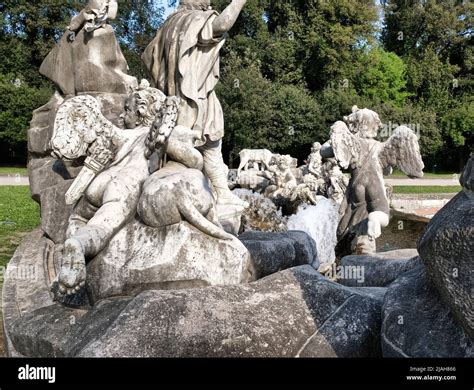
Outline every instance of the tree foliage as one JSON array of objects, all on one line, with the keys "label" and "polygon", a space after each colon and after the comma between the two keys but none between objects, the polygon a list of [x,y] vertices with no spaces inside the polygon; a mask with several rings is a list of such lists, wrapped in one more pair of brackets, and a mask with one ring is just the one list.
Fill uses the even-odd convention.
[{"label": "tree foliage", "polygon": [[[352,105],[377,110],[388,127],[398,124],[409,124],[419,132],[423,156],[428,164],[444,164],[445,168],[458,169],[472,152],[472,143],[474,87],[473,2],[460,0],[248,0],[235,26],[229,33],[222,54],[222,75],[217,92],[224,109],[226,124],[224,143],[225,159],[235,166],[239,150],[244,148],[267,148],[280,153],[290,153],[302,161],[308,154],[311,143],[326,140],[332,124],[350,112]],[[34,2],[23,0],[7,0],[0,4],[0,85],[2,89],[0,124],[0,135],[5,157],[22,160],[26,158],[26,130],[33,110],[46,102],[53,89],[52,85],[37,72],[41,62],[61,36],[72,15],[84,6],[86,0],[46,0]],[[113,24],[132,74],[139,78],[149,77],[139,58],[163,21],[166,4],[177,6],[178,0],[132,0],[119,2],[119,16]],[[213,7],[221,12],[231,0],[213,0]],[[14,86],[17,79],[23,84],[19,87]]]}]

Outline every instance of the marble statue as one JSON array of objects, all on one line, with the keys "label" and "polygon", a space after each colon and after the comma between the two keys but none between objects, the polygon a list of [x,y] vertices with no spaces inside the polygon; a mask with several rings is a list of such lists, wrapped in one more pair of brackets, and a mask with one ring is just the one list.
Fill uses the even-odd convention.
[{"label": "marble statue", "polygon": [[244,207],[248,205],[232,194],[227,183],[227,170],[223,161],[221,150],[224,133],[224,120],[222,108],[215,92],[215,88],[219,78],[219,53],[225,42],[226,33],[234,25],[247,0],[232,0],[231,4],[220,14],[213,10],[209,0],[181,0],[177,11],[172,14],[159,29],[155,38],[146,49],[142,58],[152,77],[155,86],[169,96],[176,96],[181,99],[180,112],[177,124],[184,126],[198,132],[200,136],[195,145],[201,151],[204,161],[204,173],[209,178],[216,193],[218,205],[223,206],[222,209],[232,206]]},{"label": "marble statue", "polygon": [[52,141],[55,157],[63,159],[74,159],[87,155],[84,168],[66,193],[66,202],[74,206],[62,255],[61,266],[57,281],[59,294],[72,295],[84,286],[86,279],[86,259],[93,258],[106,247],[113,237],[134,217],[147,226],[158,229],[178,224],[184,220],[206,235],[222,240],[235,240],[233,236],[224,231],[219,221],[216,203],[207,178],[203,173],[204,161],[203,155],[193,146],[199,135],[195,130],[176,125],[181,99],[176,97],[167,97],[160,91],[151,87],[143,80],[139,87],[132,90],[126,100],[122,120],[129,129],[123,130],[116,127],[103,116],[97,99],[88,95],[79,96],[68,100],[59,109],[56,117]]},{"label": "marble statue", "polygon": [[40,73],[54,82],[63,95],[72,96],[82,93],[114,93],[123,94],[127,93],[129,86],[136,86],[137,82],[135,78],[127,75],[128,65],[117,42],[113,28],[107,22],[116,18],[118,7],[117,0],[90,0],[85,8],[77,15],[73,17],[64,35],[56,46],[43,62],[40,68]]},{"label": "marble statue", "polygon": [[247,171],[252,166],[255,170],[255,165],[257,165],[257,171],[259,163],[261,170],[269,170],[270,164],[274,156],[272,152],[266,149],[259,149],[255,150],[245,149],[239,153],[240,159],[240,164],[237,171],[237,175],[239,176],[242,170]]},{"label": "marble statue", "polygon": [[292,168],[294,158],[288,155],[276,157],[276,166],[271,165],[269,168],[269,171],[272,175],[271,183],[269,187],[265,190],[265,195],[273,198],[282,197],[286,198],[290,198],[293,191],[297,186],[297,181],[293,173]]},{"label": "marble statue", "polygon": [[377,113],[373,111],[366,108],[364,109],[360,109],[356,106],[352,106],[352,113],[349,115],[344,117],[344,121],[347,125],[351,133],[357,136],[364,138],[375,138],[377,135],[379,130],[382,126],[382,123]]},{"label": "marble statue", "polygon": [[316,205],[318,202],[317,196],[320,190],[320,188],[324,183],[323,179],[318,179],[312,175],[305,175],[303,178],[303,183],[299,184],[294,190],[289,201],[294,202],[298,202],[305,203],[311,205]]},{"label": "marble statue", "polygon": [[[377,114],[367,109],[361,110],[354,106],[353,112],[349,117],[345,118],[347,123],[341,121],[334,124],[331,131],[331,139],[329,147],[340,166],[344,169],[350,169],[352,174],[345,197],[340,209],[341,219],[338,229],[338,241],[337,252],[340,257],[351,253],[364,254],[376,252],[376,240],[381,234],[381,229],[389,224],[389,204],[384,186],[383,172],[393,167],[397,167],[410,177],[422,177],[424,165],[421,158],[417,135],[412,130],[404,126],[397,128],[392,136],[385,142],[380,142],[374,139],[381,124],[380,120]],[[327,144],[324,152],[328,154]]]},{"label": "marble statue", "polygon": [[69,221],[68,231],[61,262],[61,269],[58,276],[59,293],[71,295],[78,291],[86,284],[86,258],[91,258],[104,249],[108,242],[135,213],[143,183],[149,175],[148,161],[144,152],[145,141],[149,130],[142,127],[134,130],[122,131],[107,121],[102,115],[97,100],[91,96],[83,95],[69,100],[60,107],[55,122],[55,130],[52,141],[54,152],[58,158],[71,159],[87,155],[85,166],[66,194],[66,200],[75,205],[73,213]]},{"label": "marble statue", "polygon": [[311,149],[311,153],[307,161],[307,169],[308,173],[313,175],[317,178],[321,178],[321,173],[322,159],[320,151],[322,147],[320,143],[316,142],[317,143],[314,143]]},{"label": "marble statue", "polygon": [[344,198],[345,193],[349,182],[349,178],[345,175],[343,173],[339,166],[337,160],[332,158],[333,159],[327,159],[322,166],[321,171],[321,175],[325,183],[324,189],[324,193],[327,198],[332,199],[335,203],[341,204]]}]

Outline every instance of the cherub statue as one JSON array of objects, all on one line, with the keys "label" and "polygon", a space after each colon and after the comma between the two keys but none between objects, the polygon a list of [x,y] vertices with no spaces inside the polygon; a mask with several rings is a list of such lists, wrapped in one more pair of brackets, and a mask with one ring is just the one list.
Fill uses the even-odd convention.
[{"label": "cherub statue", "polygon": [[309,157],[308,156],[307,165],[308,173],[313,175],[317,178],[320,178],[321,176],[322,157],[320,151],[322,146],[319,142],[315,142],[317,143],[314,143],[311,149],[311,153]]},{"label": "cherub statue", "polygon": [[79,14],[72,18],[71,22],[61,40],[46,58],[40,68],[40,73],[55,83],[63,95],[76,95],[80,93],[115,93],[126,94],[130,86],[137,86],[137,80],[133,77],[128,75],[128,65],[121,51],[113,29],[107,22],[116,18],[118,7],[117,0],[89,0],[88,4]]},{"label": "cherub statue", "polygon": [[341,203],[344,198],[345,193],[349,182],[349,178],[342,172],[336,159],[332,158],[331,159],[327,159],[323,165],[322,171],[322,175],[325,182],[325,195],[330,199],[339,204]]},{"label": "cherub statue", "polygon": [[276,166],[270,165],[267,171],[273,174],[272,179],[272,184],[266,189],[265,194],[266,196],[275,197],[282,196],[289,199],[292,195],[292,190],[297,187],[297,181],[293,173],[291,168],[293,163],[293,158],[288,155],[284,156],[276,156]]},{"label": "cherub statue", "polygon": [[331,133],[331,145],[333,153],[339,164],[345,169],[350,168],[352,174],[346,194],[340,209],[341,219],[338,229],[338,245],[336,249],[338,255],[342,256],[353,253],[361,254],[374,253],[376,249],[376,240],[381,234],[381,229],[389,224],[389,204],[384,186],[383,171],[391,167],[397,167],[410,177],[422,177],[424,165],[421,157],[417,136],[412,130],[404,126],[397,128],[392,136],[384,143],[372,139],[377,135],[377,130],[381,124],[379,119],[369,110],[356,110],[349,119],[350,127],[343,122],[338,122],[333,125]]},{"label": "cherub statue", "polygon": [[64,159],[71,159],[88,156],[83,169],[66,194],[66,203],[75,204],[73,213],[70,219],[58,277],[59,293],[71,295],[78,291],[85,285],[86,275],[86,258],[92,258],[99,253],[126,222],[135,214],[142,184],[149,175],[148,161],[144,153],[144,146],[148,131],[147,127],[126,131],[116,128],[102,115],[97,99],[85,94],[69,100],[60,107],[56,118],[52,144],[55,156]]},{"label": "cherub statue", "polygon": [[[203,155],[194,148],[196,132],[183,126],[176,126],[180,99],[173,97],[165,97],[161,92],[142,83],[140,87],[129,96],[126,103],[128,107],[123,116],[124,122],[135,129],[122,130],[116,127],[101,114],[99,103],[95,98],[87,95],[72,98],[62,105],[57,114],[52,142],[54,153],[57,158],[70,159],[87,156],[85,166],[66,194],[67,203],[76,205],[70,220],[57,281],[59,294],[66,295],[76,294],[86,283],[86,259],[93,259],[137,213],[142,222],[152,227],[168,226],[185,220],[206,234],[221,239],[229,240],[235,238],[223,231],[219,223],[213,197],[203,172]],[[158,165],[152,169],[150,160],[153,155],[157,156]],[[154,123],[148,126],[151,115],[155,115]],[[138,111],[129,108],[138,106]]]},{"label": "cherub statue", "polygon": [[352,113],[348,116],[344,116],[344,121],[347,125],[350,132],[355,135],[364,138],[374,138],[377,136],[378,132],[382,125],[379,115],[375,112],[366,108],[364,109],[360,109],[356,106],[352,106]]},{"label": "cherub statue", "polygon": [[300,202],[312,205],[316,205],[318,202],[317,197],[319,189],[323,181],[319,179],[312,175],[305,175],[303,179],[303,183],[298,185],[294,190],[290,200],[292,202],[300,201]]}]

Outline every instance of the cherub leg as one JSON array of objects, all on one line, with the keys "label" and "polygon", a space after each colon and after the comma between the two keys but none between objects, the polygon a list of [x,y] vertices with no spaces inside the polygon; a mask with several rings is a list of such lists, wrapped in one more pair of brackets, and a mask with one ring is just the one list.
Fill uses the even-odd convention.
[{"label": "cherub leg", "polygon": [[68,228],[66,237],[69,238],[75,234],[79,229],[87,225],[90,219],[93,218],[98,209],[98,208],[94,206],[84,197],[83,197],[74,208],[73,212],[69,220]]},{"label": "cherub leg", "polygon": [[61,264],[61,269],[58,276],[59,288],[60,293],[70,295],[80,290],[85,285],[86,277],[86,258],[91,258],[96,256],[100,251],[104,249],[113,237],[133,215],[136,211],[140,188],[139,184],[128,186],[121,184],[112,182],[104,194],[104,203],[86,225],[78,229],[65,243],[63,258]]}]

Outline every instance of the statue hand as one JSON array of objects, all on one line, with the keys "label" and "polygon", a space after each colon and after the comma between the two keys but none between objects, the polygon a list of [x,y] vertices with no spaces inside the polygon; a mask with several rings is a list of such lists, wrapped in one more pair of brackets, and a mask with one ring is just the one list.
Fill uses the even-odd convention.
[{"label": "statue hand", "polygon": [[377,211],[369,214],[368,221],[368,229],[367,233],[370,238],[374,240],[380,237],[382,233],[382,227],[388,226],[389,222],[389,216],[383,212]]}]

